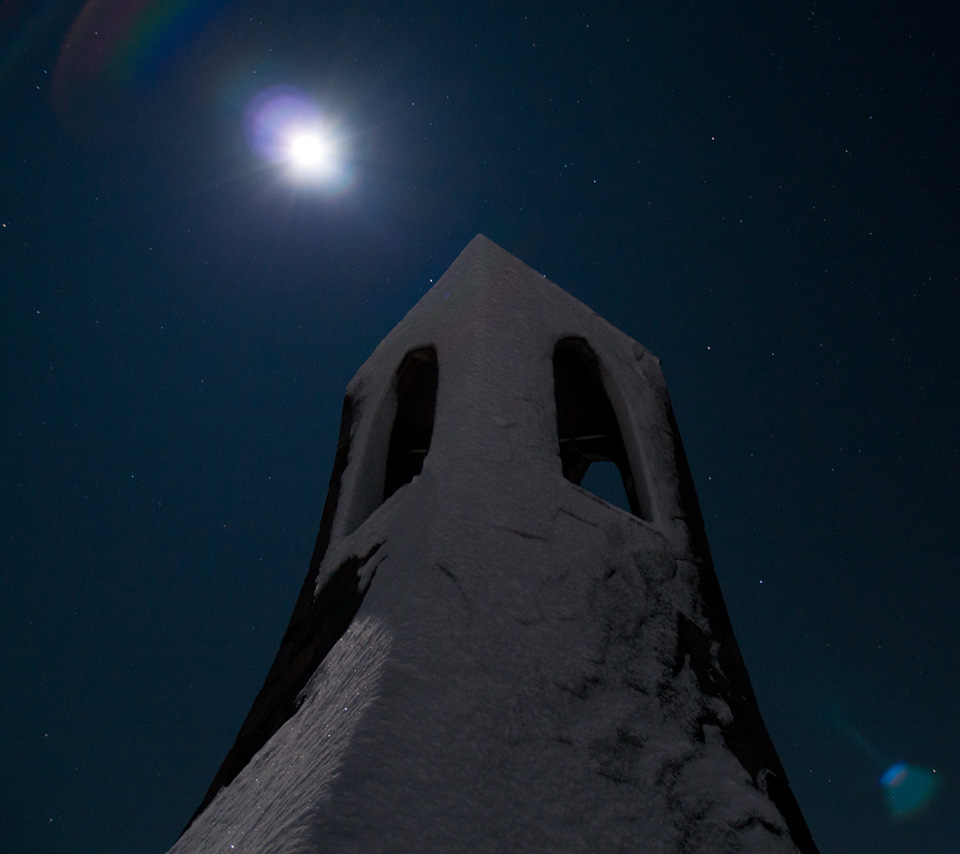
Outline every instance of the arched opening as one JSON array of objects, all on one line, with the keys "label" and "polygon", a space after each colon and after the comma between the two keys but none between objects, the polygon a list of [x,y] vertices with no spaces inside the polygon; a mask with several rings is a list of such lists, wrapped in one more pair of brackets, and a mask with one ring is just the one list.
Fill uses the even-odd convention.
[{"label": "arched opening", "polygon": [[[584,338],[570,338],[560,339],[555,348],[553,362],[559,453],[564,477],[573,483],[584,487],[609,503],[627,510],[637,517],[649,520],[648,502],[642,499],[628,457],[616,414],[604,387],[598,358]],[[591,467],[599,463],[610,463],[618,471],[622,492],[617,488],[616,479],[610,477],[611,465],[600,465],[586,478]]]},{"label": "arched opening", "polygon": [[628,512],[632,512],[621,474],[616,464],[609,460],[599,460],[591,462],[580,482],[580,486],[610,504]]},{"label": "arched opening", "polygon": [[397,407],[390,438],[385,470],[383,497],[384,502],[402,486],[408,483],[421,472],[430,444],[433,429],[438,381],[438,370],[436,350],[430,346],[409,352],[404,358],[395,377]]}]

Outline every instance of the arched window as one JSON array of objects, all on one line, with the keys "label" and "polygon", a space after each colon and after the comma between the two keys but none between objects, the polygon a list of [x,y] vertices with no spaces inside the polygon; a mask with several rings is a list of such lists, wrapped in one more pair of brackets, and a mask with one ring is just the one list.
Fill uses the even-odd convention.
[{"label": "arched window", "polygon": [[[560,339],[554,350],[553,363],[559,452],[564,478],[593,492],[609,503],[619,506],[640,518],[649,519],[649,504],[642,488],[638,491],[637,482],[632,471],[616,414],[604,387],[598,358],[584,338],[570,338]],[[610,474],[613,466],[618,473],[622,492]],[[595,463],[595,469],[585,481],[585,476]]]},{"label": "arched window", "polygon": [[429,449],[433,429],[438,381],[438,371],[436,349],[430,347],[414,350],[407,354],[398,369],[395,379],[397,406],[389,444],[385,470],[383,497],[384,502],[399,488],[409,482],[422,471],[424,460]]}]

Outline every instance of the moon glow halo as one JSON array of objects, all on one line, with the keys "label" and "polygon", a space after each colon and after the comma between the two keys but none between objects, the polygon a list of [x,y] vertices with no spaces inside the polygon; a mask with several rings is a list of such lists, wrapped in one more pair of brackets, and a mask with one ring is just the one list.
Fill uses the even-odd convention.
[{"label": "moon glow halo", "polygon": [[264,90],[252,99],[245,110],[244,127],[249,146],[258,154],[283,171],[286,178],[296,183],[317,188],[328,194],[335,194],[345,189],[352,182],[353,172],[345,155],[346,135],[334,120],[323,114],[315,102],[305,93],[292,87],[281,86]]}]

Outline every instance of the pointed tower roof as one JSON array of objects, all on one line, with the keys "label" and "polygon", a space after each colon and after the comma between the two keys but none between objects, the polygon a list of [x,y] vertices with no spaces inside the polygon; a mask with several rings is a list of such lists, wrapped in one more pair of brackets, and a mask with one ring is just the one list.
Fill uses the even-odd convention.
[{"label": "pointed tower roof", "polygon": [[[760,716],[713,571],[697,501],[657,358],[588,308],[483,236],[477,236],[369,358],[348,386],[334,468],[313,559],[276,659],[243,727],[193,821],[170,854],[220,852],[229,844],[248,852],[449,850],[542,851],[597,850],[811,852],[816,850]],[[609,503],[589,488],[592,467],[612,468],[623,490],[622,508]]]}]

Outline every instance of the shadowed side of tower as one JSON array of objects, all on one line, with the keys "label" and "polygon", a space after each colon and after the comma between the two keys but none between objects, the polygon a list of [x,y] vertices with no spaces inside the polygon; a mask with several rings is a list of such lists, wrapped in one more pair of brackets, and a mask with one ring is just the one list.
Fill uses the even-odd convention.
[{"label": "shadowed side of tower", "polygon": [[[170,854],[239,850],[250,852],[453,850],[505,851],[774,852],[816,851],[759,712],[712,566],[698,504],[657,358],[504,250],[479,235],[369,358],[348,387],[336,460],[313,560],[276,659],[243,727],[196,815]],[[629,513],[607,503],[580,485],[592,465],[614,466]]]}]

